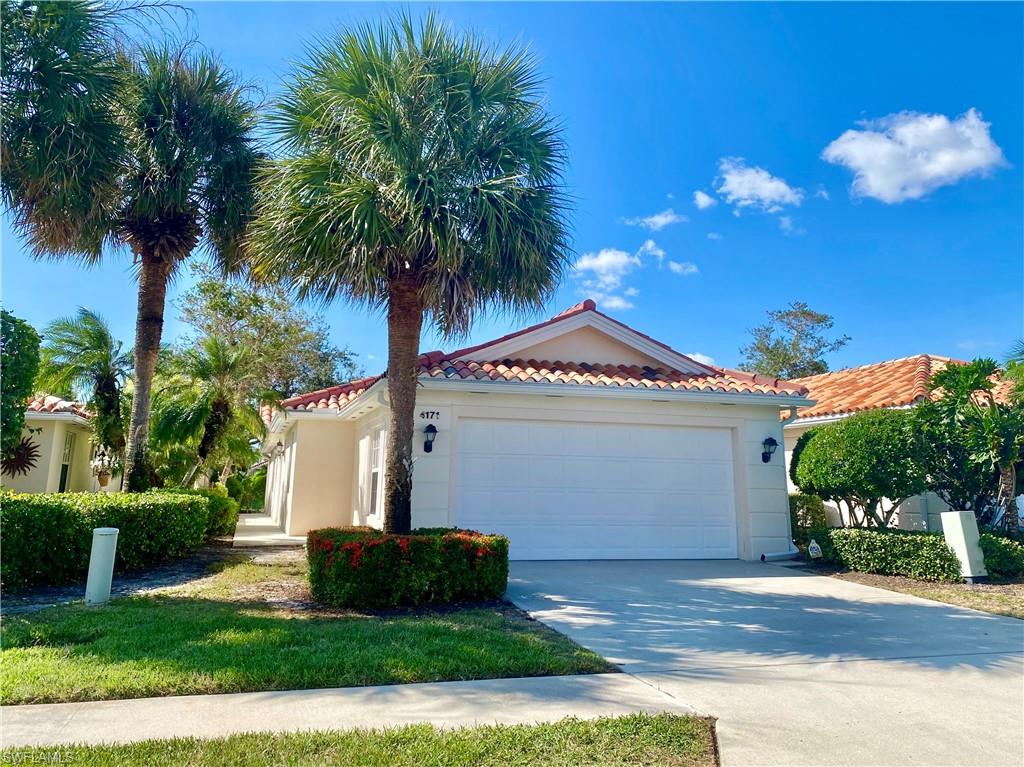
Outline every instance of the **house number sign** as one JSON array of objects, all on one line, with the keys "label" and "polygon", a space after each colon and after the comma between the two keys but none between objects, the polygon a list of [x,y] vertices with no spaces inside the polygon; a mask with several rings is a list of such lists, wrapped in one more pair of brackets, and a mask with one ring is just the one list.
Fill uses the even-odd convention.
[{"label": "house number sign", "polygon": [[420,433],[428,424],[432,424],[440,433],[447,433],[450,429],[450,408],[443,406],[427,406],[418,408],[415,412],[416,420],[416,428]]}]

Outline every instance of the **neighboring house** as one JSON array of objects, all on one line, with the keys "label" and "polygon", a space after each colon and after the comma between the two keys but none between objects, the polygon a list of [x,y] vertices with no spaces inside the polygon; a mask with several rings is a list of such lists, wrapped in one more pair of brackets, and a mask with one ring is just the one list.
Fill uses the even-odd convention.
[{"label": "neighboring house", "polygon": [[[792,451],[799,437],[813,426],[835,422],[855,413],[881,408],[902,409],[912,407],[929,395],[928,382],[933,374],[950,364],[967,364],[963,361],[938,355],[920,354],[912,356],[796,379],[790,383],[805,385],[816,404],[798,409],[796,419],[784,424],[785,460],[790,491],[798,492],[788,475]],[[905,529],[941,531],[940,513],[950,509],[937,495],[929,492],[909,499],[900,506],[897,515],[898,527]],[[1011,383],[1003,382],[996,386],[996,400],[1007,402]],[[842,512],[833,504],[827,504],[831,524],[842,525]]]},{"label": "neighboring house", "polygon": [[[30,440],[38,450],[34,466],[25,473],[13,475],[3,474],[0,481],[4,487],[17,492],[55,492],[100,490],[99,484],[92,471],[90,462],[93,456],[91,414],[83,404],[69,401],[48,395],[40,395],[32,398],[27,405],[22,436]],[[106,489],[113,490],[113,480]]]},{"label": "neighboring house", "polygon": [[[550,320],[489,342],[449,353],[434,352],[421,356],[414,450],[413,527],[450,526],[506,534],[515,559],[753,558],[791,550],[784,461],[780,453],[763,462],[764,440],[782,441],[781,412],[812,404],[801,385],[702,364],[597,311],[589,299]],[[382,525],[388,405],[387,378],[375,376],[288,399],[280,410],[269,414],[267,512],[291,536],[327,525]],[[425,449],[426,427],[437,428],[430,450]]]}]

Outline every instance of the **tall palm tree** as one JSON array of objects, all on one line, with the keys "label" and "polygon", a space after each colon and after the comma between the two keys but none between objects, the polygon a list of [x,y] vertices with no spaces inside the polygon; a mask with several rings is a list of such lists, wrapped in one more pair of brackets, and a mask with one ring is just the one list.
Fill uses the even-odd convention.
[{"label": "tall palm tree", "polygon": [[195,444],[195,467],[185,478],[189,482],[197,470],[207,465],[209,459],[223,449],[230,451],[241,438],[242,443],[263,435],[263,425],[257,404],[247,398],[252,382],[249,351],[229,344],[215,337],[206,337],[197,345],[176,356],[169,364],[167,374],[159,377],[153,400],[156,417],[152,437],[157,444]]},{"label": "tall palm tree", "polygon": [[129,66],[121,119],[125,131],[127,168],[122,181],[114,234],[133,251],[139,275],[134,366],[134,393],[126,449],[126,482],[131,489],[134,460],[147,443],[152,382],[161,340],[167,285],[173,274],[200,244],[229,271],[240,264],[240,238],[251,211],[253,171],[260,155],[251,136],[257,110],[233,76],[209,56],[183,48],[143,48]]},{"label": "tall palm tree", "polygon": [[121,396],[124,385],[131,371],[131,356],[114,337],[109,327],[99,314],[80,307],[76,315],[57,319],[48,325],[43,332],[39,373],[37,377],[37,388],[55,393],[70,390],[90,403],[96,412],[94,427],[98,442],[121,455],[126,444],[121,413]]},{"label": "tall palm tree", "polygon": [[97,260],[109,226],[106,205],[115,190],[123,143],[114,110],[119,84],[119,71],[109,42],[115,33],[114,16],[99,3],[86,0],[60,2],[28,0],[3,0],[0,7],[0,158],[3,168],[0,190],[15,227],[36,255],[76,256],[88,262]]},{"label": "tall palm tree", "polygon": [[407,532],[411,524],[411,462],[420,333],[425,317],[445,336],[464,334],[479,313],[494,308],[519,313],[540,308],[558,284],[569,260],[565,197],[560,186],[565,157],[559,131],[545,113],[533,58],[522,49],[494,50],[475,37],[457,34],[431,15],[416,25],[407,17],[344,33],[317,45],[293,75],[269,120],[284,154],[262,174],[250,246],[255,274],[288,281],[300,295],[362,303],[386,312],[389,350],[387,376],[391,405],[386,464],[385,530]]}]

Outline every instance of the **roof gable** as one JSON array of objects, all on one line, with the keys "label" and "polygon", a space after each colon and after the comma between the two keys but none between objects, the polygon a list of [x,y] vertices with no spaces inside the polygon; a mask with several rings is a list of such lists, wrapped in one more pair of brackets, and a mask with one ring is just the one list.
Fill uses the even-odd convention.
[{"label": "roof gable", "polygon": [[[588,299],[546,321],[491,341],[448,353],[434,351],[420,356],[420,379],[434,383],[472,385],[476,382],[502,384],[583,387],[579,393],[663,391],[705,396],[742,395],[773,398],[781,404],[789,406],[806,403],[806,389],[799,384],[761,375],[704,365],[596,310],[595,302]],[[385,379],[385,373],[285,399],[281,404],[281,411],[343,411]],[[274,411],[266,407],[262,414],[268,423],[273,420]]]},{"label": "roof gable", "polygon": [[[452,361],[519,359],[571,360],[580,363],[617,364],[651,366],[660,366],[685,373],[700,374],[714,374],[720,371],[696,361],[598,311],[593,299],[586,299],[549,320],[485,343],[458,350],[444,356]],[[592,358],[587,354],[612,354],[612,359]],[[583,342],[579,348],[573,344]]]}]

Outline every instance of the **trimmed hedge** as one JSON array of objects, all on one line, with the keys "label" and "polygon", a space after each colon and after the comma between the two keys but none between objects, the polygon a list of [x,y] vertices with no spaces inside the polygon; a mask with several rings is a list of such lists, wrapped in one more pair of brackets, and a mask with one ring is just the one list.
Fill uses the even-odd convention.
[{"label": "trimmed hedge", "polygon": [[1024,576],[1024,547],[1018,542],[1007,537],[989,532],[982,532],[978,541],[984,555],[984,563],[989,575],[1001,578],[1011,578]]},{"label": "trimmed hedge", "polygon": [[311,590],[315,600],[336,607],[368,609],[496,599],[505,592],[508,575],[508,540],[501,536],[484,535],[477,532],[452,529],[417,529],[409,535],[390,535],[367,528],[328,528],[308,532],[307,552]]},{"label": "trimmed hedge", "polygon": [[201,489],[183,488],[169,488],[155,489],[150,492],[196,495],[208,500],[208,517],[206,533],[207,538],[232,535],[237,525],[240,511],[239,503],[229,496],[227,489],[221,485],[214,485],[213,487]]},{"label": "trimmed hedge", "polygon": [[[881,531],[856,528],[817,528],[808,531],[808,541],[813,538],[822,548],[822,560],[855,571],[888,575],[899,575],[924,580],[951,582],[962,582],[960,563],[941,533],[899,530]],[[997,578],[1011,578],[1024,576],[1024,546],[1009,538],[989,532],[981,532],[979,542],[988,574]]]},{"label": "trimmed hedge", "polygon": [[794,544],[805,548],[810,539],[809,533],[810,529],[826,528],[828,524],[825,504],[821,498],[811,494],[795,493],[789,495],[789,503],[791,528]]},{"label": "trimmed hedge", "polygon": [[0,495],[0,524],[3,548],[0,563],[0,584],[6,592],[32,585],[56,585],[82,579],[87,572],[93,527],[115,527],[119,529],[115,565],[117,571],[141,569],[187,553],[203,542],[207,525],[208,501],[198,495],[165,492],[136,494],[105,493],[14,494],[6,491]]}]

